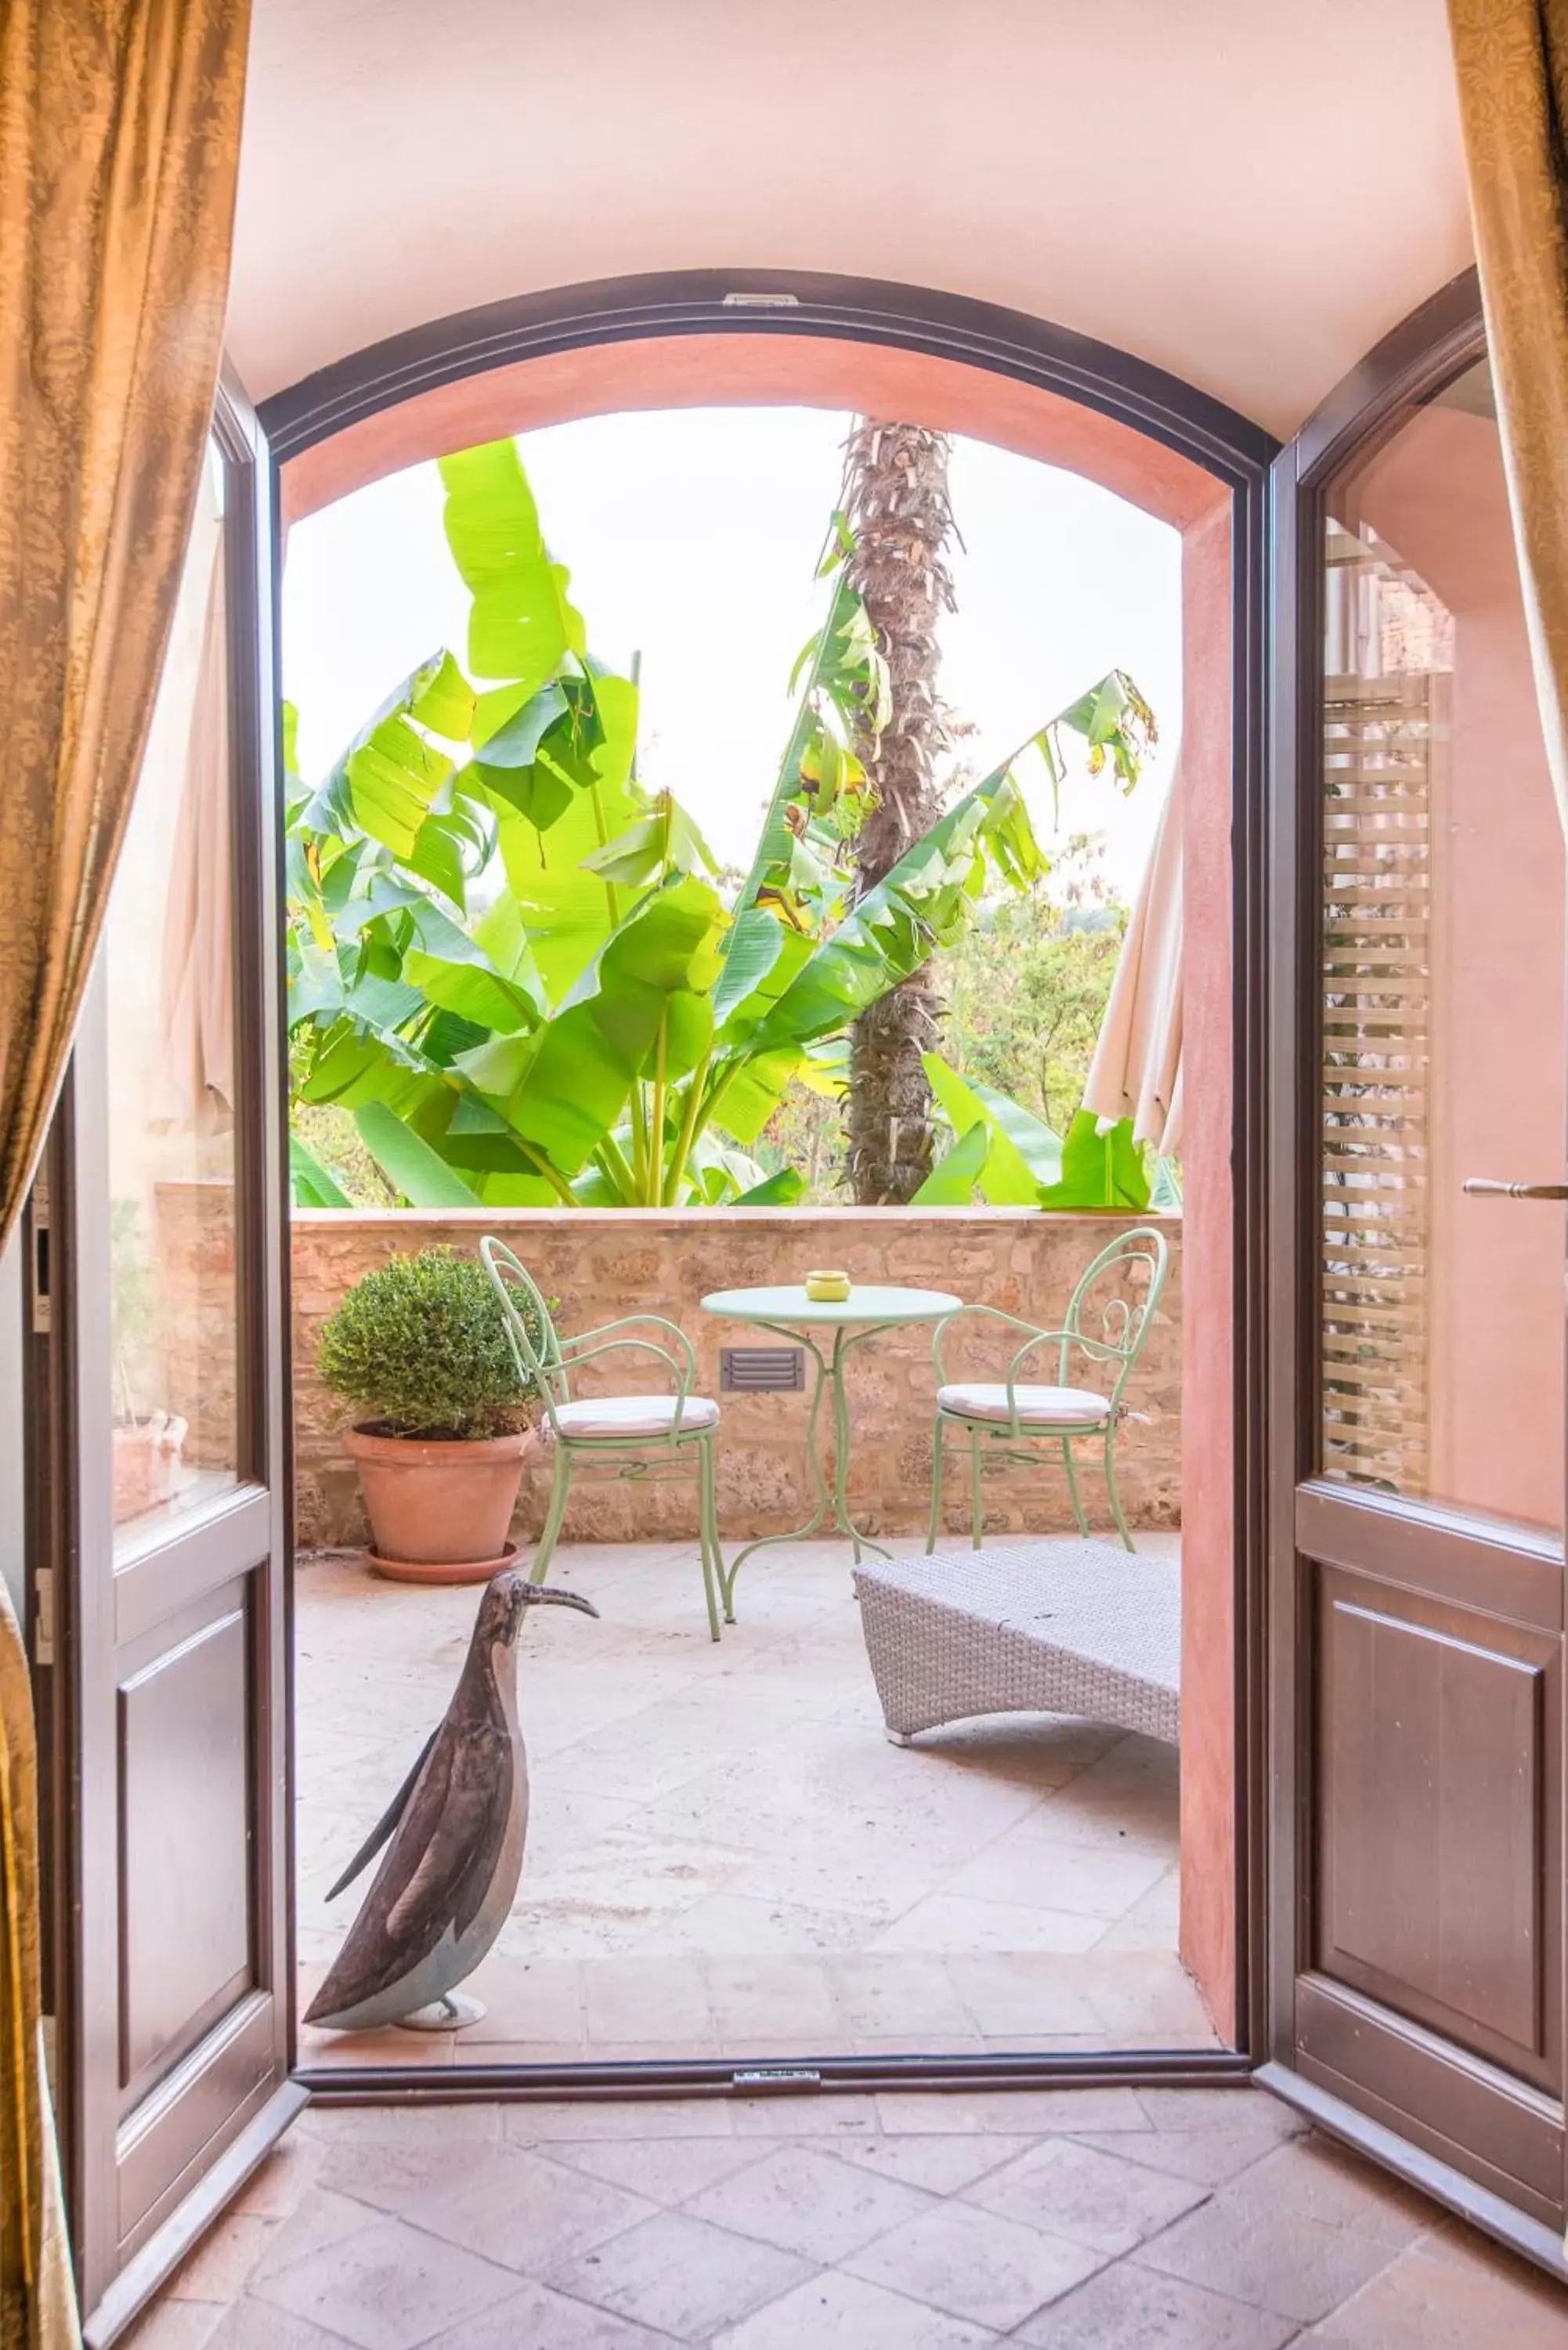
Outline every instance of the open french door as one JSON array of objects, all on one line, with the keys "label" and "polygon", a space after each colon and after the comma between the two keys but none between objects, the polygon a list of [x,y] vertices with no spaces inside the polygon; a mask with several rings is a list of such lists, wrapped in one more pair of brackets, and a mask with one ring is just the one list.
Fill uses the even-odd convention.
[{"label": "open french door", "polygon": [[1269,2078],[1369,2149],[1541,2257],[1559,2261],[1564,2217],[1563,1680],[1565,959],[1563,838],[1542,739],[1480,304],[1472,277],[1455,284],[1380,347],[1278,461],[1273,869],[1275,873],[1272,1254],[1276,1269],[1271,1593],[1272,1835]]},{"label": "open french door", "polygon": [[58,1462],[50,1593],[59,1621],[43,1627],[61,1725],[56,1749],[71,1797],[55,1805],[61,1929],[59,2079],[70,2219],[90,2344],[109,2343],[303,2100],[287,2078],[290,2050],[286,1655],[289,1482],[272,653],[269,628],[270,480],[256,422],[236,392],[219,400],[151,733],[51,1153],[45,1206],[36,1193],[30,1227],[36,1322],[47,1342]]}]

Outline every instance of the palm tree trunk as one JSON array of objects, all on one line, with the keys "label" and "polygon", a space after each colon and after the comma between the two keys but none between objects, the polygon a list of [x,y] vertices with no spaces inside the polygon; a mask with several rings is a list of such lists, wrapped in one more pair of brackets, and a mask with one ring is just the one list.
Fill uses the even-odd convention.
[{"label": "palm tree trunk", "polygon": [[[857,744],[874,785],[875,802],[857,842],[857,895],[873,888],[940,814],[942,797],[935,764],[947,741],[937,689],[940,615],[955,604],[946,554],[954,531],[948,491],[948,436],[919,426],[861,418],[848,443],[844,504],[855,545],[846,577],[862,596],[888,670],[890,709],[879,737]],[[931,1095],[921,1055],[935,1045],[940,1001],[929,964],[861,1015],[853,1031],[847,1122],[849,1176],[860,1205],[906,1204],[929,1171],[932,1157]]]}]

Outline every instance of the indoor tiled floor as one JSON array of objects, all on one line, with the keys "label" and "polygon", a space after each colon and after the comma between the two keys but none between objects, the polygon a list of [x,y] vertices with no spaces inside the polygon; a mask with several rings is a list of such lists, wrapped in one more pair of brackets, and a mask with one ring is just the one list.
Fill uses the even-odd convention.
[{"label": "indoor tiled floor", "polygon": [[1564,2350],[1568,2293],[1300,2126],[1261,2090],[1084,2090],[645,2104],[311,2109],[128,2340],[127,2350],[655,2350],[676,2343],[727,2350],[976,2350],[1005,2341],[1051,2350]]},{"label": "indoor tiled floor", "polygon": [[[558,1551],[551,1578],[591,1596],[602,1618],[543,1609],[526,1624],[518,1671],[533,1801],[525,1872],[511,1920],[472,1986],[488,2003],[485,2021],[462,2035],[305,2033],[306,2062],[528,2062],[1214,2044],[1201,2002],[1176,1957],[1179,1800],[1174,1751],[1080,1721],[1043,1718],[964,1725],[899,1751],[887,1742],[861,1638],[847,1546],[830,1543],[763,1552],[742,1571],[737,1623],[716,1648],[708,1638],[694,1545],[576,1545]],[[454,1686],[474,1614],[475,1591],[398,1586],[374,1578],[358,1555],[335,1555],[300,1566],[296,1620],[300,1950],[307,1996],[363,1897],[368,1877],[329,1906],[324,1893],[400,1783]]]}]

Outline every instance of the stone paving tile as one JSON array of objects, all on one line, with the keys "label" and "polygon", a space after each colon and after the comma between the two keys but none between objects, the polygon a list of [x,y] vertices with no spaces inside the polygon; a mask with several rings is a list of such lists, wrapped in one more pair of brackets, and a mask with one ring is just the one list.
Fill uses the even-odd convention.
[{"label": "stone paving tile", "polygon": [[1249,2303],[1303,2325],[1323,2318],[1376,2275],[1394,2257],[1392,2247],[1374,2234],[1313,2216],[1282,2201],[1237,2204],[1231,2189],[1221,2189],[1210,2201],[1130,2256],[1140,2264]]},{"label": "stone paving tile", "polygon": [[1079,2134],[1086,2130],[1138,2130],[1149,2127],[1147,2117],[1131,2088],[1086,2086],[1025,2090],[909,2091],[880,2095],[876,2102],[882,2129],[890,2136],[967,2134]]},{"label": "stone paving tile", "polygon": [[647,2199],[521,2147],[494,2149],[482,2165],[470,2168],[457,2181],[400,2202],[401,2215],[427,2231],[502,2266],[538,2279],[650,2217],[658,2207]]},{"label": "stone paving tile", "polygon": [[1129,2156],[1140,2163],[1204,2185],[1219,2186],[1263,2158],[1277,2147],[1300,2135],[1304,2127],[1301,2117],[1277,2099],[1246,2091],[1157,2091],[1137,2093],[1150,2125],[1135,2135],[1096,2130],[1081,2134],[1085,2142],[1110,2153]]},{"label": "stone paving tile", "polygon": [[1124,2158],[1063,2138],[1046,2141],[961,2190],[963,2199],[1113,2256],[1125,2254],[1204,2200],[1206,2189]]},{"label": "stone paving tile", "polygon": [[723,2097],[702,2098],[528,2100],[484,2109],[496,2114],[508,2141],[524,2145],[595,2138],[626,2141],[670,2137],[730,2137],[736,2135],[737,2101]]},{"label": "stone paving tile", "polygon": [[928,1953],[867,1954],[836,1956],[829,1970],[843,2023],[855,2034],[871,2037],[907,2033],[929,2050],[935,2039],[946,2047],[954,2033],[966,2037],[975,2026],[943,1959]]},{"label": "stone paving tile", "polygon": [[471,2320],[517,2289],[514,2273],[395,2219],[378,2219],[358,2233],[257,2282],[256,2298],[342,2336],[359,2350],[412,2350],[437,2333]]},{"label": "stone paving tile", "polygon": [[806,2277],[810,2264],[775,2248],[732,2234],[683,2214],[664,2212],[564,2268],[549,2280],[561,2291],[654,2327],[687,2343],[705,2342],[716,2332],[736,2324]]},{"label": "stone paving tile", "polygon": [[292,2130],[337,2146],[347,2142],[422,2143],[484,2140],[497,2143],[503,2136],[503,2115],[512,2108],[487,2102],[444,2104],[307,2105],[291,2126]]},{"label": "stone paving tile", "polygon": [[291,2130],[251,2176],[229,2207],[231,2212],[279,2220],[291,2215],[317,2175],[320,2160],[319,2147],[303,2133]]},{"label": "stone paving tile", "polygon": [[421,2350],[669,2350],[675,2338],[559,2293],[532,2282],[514,2296],[434,2337]]},{"label": "stone paving tile", "polygon": [[277,2223],[251,2278],[253,2291],[257,2279],[272,2274],[362,2230],[371,2216],[364,2204],[317,2184],[302,2199],[295,2210]]},{"label": "stone paving tile", "polygon": [[239,2296],[249,2277],[265,2251],[276,2223],[260,2217],[231,2210],[218,2220],[178,2270],[166,2290],[170,2299],[224,2304]]},{"label": "stone paving tile", "polygon": [[1123,2262],[1106,2269],[1023,2326],[1012,2338],[1034,2350],[1276,2350],[1298,2337],[1294,2322],[1176,2279],[1159,2276]]},{"label": "stone paving tile", "polygon": [[504,2148],[492,2140],[407,2137],[379,2141],[353,2138],[324,2148],[318,2176],[321,2188],[381,2211],[405,2216],[457,2185],[477,2177],[503,2156]]},{"label": "stone paving tile", "polygon": [[1330,2316],[1298,2339],[1318,2350],[1563,2350],[1568,2342],[1568,2293],[1515,2262],[1501,2263],[1472,2257],[1458,2262],[1421,2243],[1402,2253]]},{"label": "stone paving tile", "polygon": [[884,2137],[863,2141],[846,2139],[822,2141],[823,2149],[851,2164],[939,2195],[952,2194],[1024,2153],[1035,2141],[1028,2137],[975,2134],[924,2137]]},{"label": "stone paving tile", "polygon": [[963,1866],[950,1881],[950,1893],[983,1901],[1034,1907],[1113,1922],[1126,1916],[1166,1875],[1169,1865],[1164,1856],[1116,1844],[1086,1846],[1052,1841],[1035,1813]]},{"label": "stone paving tile", "polygon": [[1103,1934],[1105,1923],[1099,1917],[978,1898],[946,1890],[923,1898],[873,1939],[869,1946],[876,1952],[908,1952],[962,1956],[990,1953],[1080,1954],[1092,1949]]},{"label": "stone paving tile", "polygon": [[933,2207],[929,2194],[865,2169],[849,2170],[833,2156],[801,2146],[784,2148],[727,2180],[700,2193],[685,2207],[692,2215],[825,2265],[832,2265],[901,2223]]},{"label": "stone paving tile", "polygon": [[823,2350],[983,2350],[1001,2342],[1002,2336],[881,2287],[838,2272],[827,2272],[803,2283],[738,2325],[715,2336],[713,2350],[803,2350],[814,2344]]},{"label": "stone paving tile", "polygon": [[224,2305],[186,2302],[160,2301],[121,2339],[123,2350],[206,2350],[224,2318]]},{"label": "stone paving tile", "polygon": [[1283,2208],[1305,2219],[1364,2235],[1397,2251],[1431,2229],[1431,2204],[1423,2197],[1348,2150],[1319,2137],[1282,2145],[1222,2190],[1225,2208],[1244,2220]]},{"label": "stone paving tile", "polygon": [[867,2095],[829,2093],[801,2095],[764,2095],[735,2099],[731,2103],[737,2134],[777,2138],[799,2137],[875,2137],[880,2129],[877,2100]]},{"label": "stone paving tile", "polygon": [[552,2159],[585,2172],[664,2208],[675,2208],[748,2168],[769,2158],[770,2144],[756,2138],[682,2137],[620,2142],[588,2139],[553,2142],[544,2149]]},{"label": "stone paving tile", "polygon": [[833,1972],[820,1960],[795,1956],[777,1957],[714,1957],[706,1961],[707,1993],[714,2027],[722,2044],[761,2045],[763,2040],[815,2039],[819,2050],[841,2044],[846,2033],[836,1997]]},{"label": "stone paving tile", "polygon": [[[210,2339],[210,2350],[344,2350],[345,2337],[327,2331],[296,2315],[255,2298],[234,2303]],[[141,2350],[140,2336],[130,2338]]]},{"label": "stone paving tile", "polygon": [[840,2264],[851,2273],[926,2302],[948,2314],[998,2331],[1007,2332],[1092,2273],[1104,2258],[1080,2245],[959,2201],[950,2200],[903,2224]]}]

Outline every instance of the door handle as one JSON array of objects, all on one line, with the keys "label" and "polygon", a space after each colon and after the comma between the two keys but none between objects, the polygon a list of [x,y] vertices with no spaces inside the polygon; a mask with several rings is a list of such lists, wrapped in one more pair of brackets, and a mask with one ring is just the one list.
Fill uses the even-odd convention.
[{"label": "door handle", "polygon": [[1542,1201],[1568,1201],[1568,1183],[1541,1183],[1511,1182],[1485,1179],[1470,1178],[1462,1181],[1461,1190],[1465,1195]]}]

